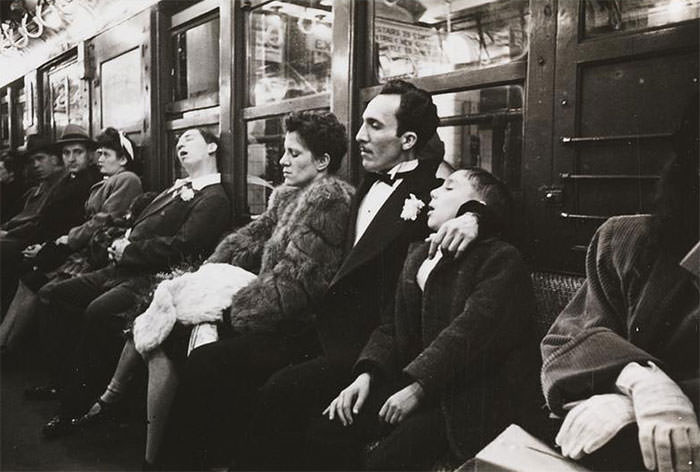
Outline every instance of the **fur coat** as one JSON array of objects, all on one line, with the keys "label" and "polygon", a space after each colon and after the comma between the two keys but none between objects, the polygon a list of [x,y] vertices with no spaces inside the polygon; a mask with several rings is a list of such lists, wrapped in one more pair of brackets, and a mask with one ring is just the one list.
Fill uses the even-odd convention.
[{"label": "fur coat", "polygon": [[308,325],[315,307],[326,291],[331,280],[341,264],[351,199],[354,191],[351,185],[333,176],[326,176],[302,188],[281,185],[272,193],[268,210],[251,223],[224,238],[207,262],[228,263],[259,274],[257,279],[236,293],[231,305],[230,322],[235,331],[241,333],[257,333],[294,332]]}]

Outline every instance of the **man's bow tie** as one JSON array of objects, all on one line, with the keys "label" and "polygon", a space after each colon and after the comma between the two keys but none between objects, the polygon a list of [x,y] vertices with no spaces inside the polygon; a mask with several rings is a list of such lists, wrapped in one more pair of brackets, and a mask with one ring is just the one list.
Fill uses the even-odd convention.
[{"label": "man's bow tie", "polygon": [[411,172],[396,172],[393,177],[387,173],[369,173],[367,177],[368,180],[373,183],[379,181],[384,183],[392,187],[397,180],[405,178]]}]

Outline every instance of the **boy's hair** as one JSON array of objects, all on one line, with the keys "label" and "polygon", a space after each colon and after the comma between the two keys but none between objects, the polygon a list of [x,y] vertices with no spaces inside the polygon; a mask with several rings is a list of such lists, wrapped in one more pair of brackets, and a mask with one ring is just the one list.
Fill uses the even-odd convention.
[{"label": "boy's hair", "polygon": [[436,107],[429,93],[408,82],[401,80],[393,80],[386,83],[378,94],[383,95],[400,95],[400,105],[395,114],[397,121],[397,136],[401,136],[406,131],[416,132],[417,138],[414,150],[421,150],[435,133],[439,122]]},{"label": "boy's hair", "polygon": [[482,200],[486,205],[490,211],[504,229],[510,228],[512,221],[512,214],[513,198],[506,184],[489,172],[481,168],[473,167],[464,169],[467,175],[467,178],[472,184]]}]

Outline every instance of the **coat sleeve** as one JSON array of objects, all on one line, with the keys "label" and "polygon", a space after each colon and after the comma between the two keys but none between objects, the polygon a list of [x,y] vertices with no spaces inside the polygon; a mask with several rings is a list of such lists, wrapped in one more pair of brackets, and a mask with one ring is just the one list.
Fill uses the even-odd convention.
[{"label": "coat sleeve", "polygon": [[524,325],[532,316],[532,292],[529,276],[518,250],[508,245],[503,245],[493,249],[485,248],[489,252],[476,267],[475,285],[462,310],[419,355],[404,368],[404,373],[419,382],[428,394],[436,394],[449,387],[457,376],[465,376],[467,383],[471,375],[479,375],[482,369],[480,362],[485,356],[492,358],[504,355],[522,342],[519,336],[523,331],[514,327]]},{"label": "coat sleeve", "polygon": [[128,210],[129,206],[133,199],[142,193],[142,189],[141,182],[137,175],[130,172],[126,172],[117,175],[103,202],[98,212],[82,224],[71,228],[68,233],[68,244],[74,251],[86,246],[93,234],[104,225],[104,223],[108,217],[114,218],[122,216]]},{"label": "coat sleeve", "polygon": [[213,263],[224,263],[238,266],[251,272],[259,272],[264,245],[272,234],[278,219],[278,212],[280,201],[286,198],[279,193],[291,193],[282,187],[278,187],[272,194],[266,211],[248,224],[227,235],[217,246],[206,262]]},{"label": "coat sleeve", "polygon": [[563,414],[562,405],[568,402],[587,398],[595,394],[612,392],[615,379],[623,367],[630,362],[659,361],[627,340],[625,336],[628,310],[625,289],[629,282],[623,275],[629,272],[628,267],[630,263],[615,250],[624,246],[614,219],[605,223],[595,234],[589,246],[586,258],[586,273],[587,279],[574,297],[558,317],[541,343],[543,362],[541,377],[543,389],[549,408],[556,414]]},{"label": "coat sleeve", "polygon": [[224,192],[211,192],[198,200],[190,210],[186,219],[177,231],[171,236],[161,236],[135,241],[127,246],[118,265],[134,270],[153,271],[168,269],[190,257],[195,257],[207,254],[216,243],[220,236],[229,224],[230,204]]},{"label": "coat sleeve", "polygon": [[292,226],[288,244],[272,269],[260,274],[257,280],[240,290],[233,299],[231,310],[231,322],[234,329],[240,332],[276,332],[286,323],[307,322],[310,318],[310,310],[325,292],[341,261],[343,240],[346,228],[350,203],[350,191],[330,192],[318,190],[307,193],[290,220]]}]

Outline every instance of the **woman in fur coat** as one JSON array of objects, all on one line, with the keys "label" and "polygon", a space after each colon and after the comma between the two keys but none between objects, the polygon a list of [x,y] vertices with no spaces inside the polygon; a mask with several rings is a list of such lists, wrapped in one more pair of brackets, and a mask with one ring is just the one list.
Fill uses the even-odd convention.
[{"label": "woman in fur coat", "polygon": [[[285,152],[280,160],[285,182],[272,193],[267,211],[246,226],[225,237],[199,271],[169,280],[159,286],[150,307],[134,322],[134,343],[127,344],[112,382],[100,399],[78,423],[88,422],[104,414],[118,396],[125,378],[119,374],[135,355],[135,347],[148,363],[148,424],[146,463],[154,463],[181,370],[175,367],[186,359],[187,341],[194,324],[214,322],[221,330],[223,339],[194,350],[193,357],[202,349],[220,350],[222,360],[220,376],[216,376],[217,384],[208,386],[221,392],[222,398],[247,397],[274,371],[313,353],[316,347],[315,339],[308,334],[315,303],[324,292],[340,264],[353,187],[333,175],[339,167],[347,145],[345,128],[332,113],[302,112],[286,116]],[[209,406],[224,408],[236,403],[238,412],[230,412],[234,417],[247,409],[246,403],[233,401],[219,402],[209,399]],[[195,409],[201,405],[190,405],[187,399],[180,410]],[[189,370],[189,359],[184,365],[184,373]],[[228,390],[233,384],[235,392]]]}]

